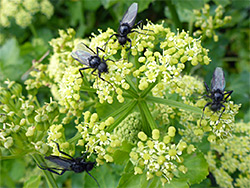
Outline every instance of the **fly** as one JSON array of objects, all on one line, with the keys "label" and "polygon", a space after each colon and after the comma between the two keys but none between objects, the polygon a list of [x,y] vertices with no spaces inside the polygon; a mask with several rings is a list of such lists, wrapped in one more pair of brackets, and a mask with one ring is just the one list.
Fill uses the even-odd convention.
[{"label": "fly", "polygon": [[[79,71],[82,78],[83,76],[83,75],[81,71],[88,69],[92,69],[94,70],[90,73],[92,74],[99,77],[102,80],[108,83],[114,88],[112,84],[101,77],[101,74],[104,73],[108,73],[108,66],[106,62],[109,61],[114,61],[110,59],[104,59],[104,55],[102,58],[99,56],[99,50],[105,52],[102,48],[98,47],[96,47],[96,53],[89,47],[85,44],[83,43],[79,43],[76,48],[76,50],[71,53],[72,57],[76,60],[82,64],[86,65],[88,67],[80,68]],[[96,71],[98,71],[97,75],[93,73]]]},{"label": "fly", "polygon": [[203,110],[203,112],[201,120],[203,119],[205,108],[209,106],[212,111],[215,112],[219,111],[222,107],[223,109],[218,119],[218,123],[220,119],[225,110],[225,106],[223,104],[232,93],[234,91],[232,90],[225,93],[224,91],[226,82],[225,81],[225,77],[222,68],[218,67],[214,70],[213,77],[211,81],[211,85],[210,90],[208,86],[205,81],[204,83],[207,93],[205,96],[211,99],[212,101],[207,103],[204,107]]},{"label": "fly", "polygon": [[128,9],[124,15],[121,21],[118,29],[118,33],[112,34],[108,40],[104,45],[105,45],[105,48],[103,49],[106,49],[106,46],[109,40],[114,36],[116,36],[118,40],[119,44],[120,44],[123,46],[125,45],[127,41],[130,42],[130,49],[132,45],[131,39],[126,36],[130,33],[136,32],[139,33],[141,33],[136,30],[134,30],[138,25],[142,24],[142,20],[140,21],[136,24],[135,23],[136,18],[138,10],[138,5],[137,3],[133,3]]},{"label": "fly", "polygon": [[[60,153],[68,157],[55,156],[55,155],[46,156],[45,159],[50,161],[58,166],[58,168],[54,167],[41,166],[37,164],[38,167],[43,170],[47,170],[53,173],[58,175],[62,175],[67,171],[72,171],[76,173],[80,173],[86,171],[89,176],[94,179],[98,186],[99,187],[100,187],[98,182],[97,181],[89,172],[90,171],[93,169],[96,163],[97,162],[88,162],[84,160],[86,159],[85,157],[86,153],[84,153],[84,155],[82,157],[74,158],[68,154],[60,150],[59,145],[59,144],[55,142],[57,146],[57,148],[59,152]],[[56,171],[61,171],[60,173]]]}]

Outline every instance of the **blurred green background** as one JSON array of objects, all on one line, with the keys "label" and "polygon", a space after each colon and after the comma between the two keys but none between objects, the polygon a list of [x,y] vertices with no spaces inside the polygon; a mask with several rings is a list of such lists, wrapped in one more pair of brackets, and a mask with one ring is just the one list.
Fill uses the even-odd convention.
[{"label": "blurred green background", "polygon": [[[242,105],[236,121],[242,120],[246,122],[250,122],[250,58],[249,54],[250,28],[250,21],[249,16],[250,4],[248,0],[235,1],[225,0],[193,0],[189,1],[177,0],[158,1],[148,0],[139,0],[135,1],[121,0],[51,0],[50,2],[53,8],[53,13],[50,17],[41,11],[30,13],[31,17],[31,23],[24,27],[17,24],[17,15],[8,16],[9,26],[1,24],[6,17],[3,12],[11,12],[12,8],[7,6],[6,0],[0,0],[0,36],[0,83],[7,79],[14,80],[22,84],[27,79],[28,75],[27,71],[32,67],[32,61],[40,59],[47,51],[51,49],[48,42],[53,38],[58,37],[58,29],[64,30],[71,27],[75,29],[77,38],[88,38],[93,33],[98,33],[98,29],[105,30],[109,27],[117,31],[119,26],[119,22],[129,6],[134,2],[138,2],[139,6],[137,21],[142,20],[146,23],[146,19],[150,20],[154,23],[160,23],[164,21],[165,26],[170,27],[173,32],[177,32],[177,28],[189,31],[190,35],[199,29],[195,24],[197,17],[193,11],[194,9],[201,10],[207,2],[210,6],[210,14],[214,15],[215,10],[220,4],[224,9],[224,16],[232,16],[232,21],[214,31],[219,38],[218,43],[211,38],[203,36],[202,41],[202,45],[210,50],[209,55],[212,61],[208,66],[197,66],[194,68],[188,65],[185,70],[187,74],[197,75],[204,79],[209,85],[214,69],[218,66],[222,67],[225,73],[226,81],[226,91],[233,90],[232,99],[236,103]],[[34,182],[41,182],[36,179],[41,177],[31,176],[39,172],[31,158],[1,161],[1,187],[22,187],[27,178],[34,178]],[[103,181],[109,180],[110,182],[98,182],[102,185],[108,185],[114,187],[117,183],[121,170],[118,166],[114,167],[110,165],[97,169],[93,176],[102,176]],[[58,182],[65,187],[78,187],[83,185],[82,179],[86,179],[85,184],[93,185],[93,180],[90,179],[86,173],[75,175],[70,179],[71,173],[67,173],[63,176],[58,178]],[[49,89],[40,89],[38,95],[39,101],[48,101],[50,96]],[[29,3],[36,2],[42,3],[40,0],[30,0]],[[45,63],[49,61],[49,56],[42,61]],[[21,3],[18,6],[22,8],[25,6]],[[31,185],[24,185],[31,188]]]}]

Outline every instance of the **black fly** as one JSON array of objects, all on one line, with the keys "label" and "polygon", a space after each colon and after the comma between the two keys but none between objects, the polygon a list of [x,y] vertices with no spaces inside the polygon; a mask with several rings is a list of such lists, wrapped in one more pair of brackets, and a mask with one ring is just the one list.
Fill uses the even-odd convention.
[{"label": "black fly", "polygon": [[[37,164],[38,167],[43,170],[47,170],[58,175],[62,175],[67,171],[73,171],[76,173],[80,173],[86,171],[91,178],[93,178],[98,185],[98,187],[100,187],[98,182],[97,181],[89,172],[90,171],[93,169],[96,163],[97,162],[89,162],[85,161],[85,157],[86,153],[84,153],[84,155],[82,157],[74,158],[68,154],[60,150],[59,145],[59,144],[55,142],[57,146],[58,151],[62,154],[66,156],[67,156],[67,158],[65,157],[57,156],[53,155],[47,156],[44,158],[54,163],[59,166],[59,168],[51,167],[41,166]],[[55,170],[61,170],[61,172],[60,173]]]},{"label": "black fly", "polygon": [[87,66],[88,67],[80,68],[79,71],[82,77],[83,77],[82,70],[91,69],[89,68],[95,69],[90,73],[94,75],[95,75],[94,73],[97,69],[98,71],[98,75],[95,76],[97,76],[102,80],[107,82],[108,83],[114,88],[112,84],[109,82],[103,79],[101,76],[102,73],[108,73],[108,67],[106,62],[109,60],[110,61],[114,61],[110,59],[104,59],[104,55],[101,59],[99,56],[99,50],[105,52],[102,48],[98,47],[96,49],[96,53],[89,47],[83,43],[79,43],[77,46],[76,50],[71,53],[72,57],[79,62]]},{"label": "black fly", "polygon": [[121,21],[118,29],[118,33],[112,34],[108,40],[104,45],[105,45],[105,49],[108,42],[113,36],[116,36],[118,38],[118,42],[123,46],[125,45],[128,40],[130,43],[130,49],[131,47],[131,39],[130,39],[126,36],[130,33],[135,32],[139,33],[138,31],[134,30],[132,30],[142,23],[142,20],[140,21],[135,25],[134,26],[136,18],[138,9],[138,5],[137,3],[133,3],[128,9],[124,15]]},{"label": "black fly", "polygon": [[218,112],[222,107],[223,109],[219,117],[218,121],[218,123],[220,119],[225,110],[225,106],[223,104],[232,93],[234,91],[232,90],[225,93],[224,91],[225,87],[225,77],[222,68],[218,67],[214,70],[213,77],[211,81],[211,91],[205,81],[204,84],[206,88],[207,94],[205,96],[211,99],[212,101],[207,103],[204,107],[203,110],[203,112],[201,120],[203,119],[204,113],[206,107],[210,106],[210,109],[214,112]]}]

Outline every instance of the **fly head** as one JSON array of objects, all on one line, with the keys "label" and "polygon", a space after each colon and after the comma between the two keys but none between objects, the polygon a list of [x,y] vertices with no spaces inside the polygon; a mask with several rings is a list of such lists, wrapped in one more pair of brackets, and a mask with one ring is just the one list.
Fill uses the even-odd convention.
[{"label": "fly head", "polygon": [[87,162],[85,168],[85,169],[87,172],[91,171],[94,167],[96,162]]}]

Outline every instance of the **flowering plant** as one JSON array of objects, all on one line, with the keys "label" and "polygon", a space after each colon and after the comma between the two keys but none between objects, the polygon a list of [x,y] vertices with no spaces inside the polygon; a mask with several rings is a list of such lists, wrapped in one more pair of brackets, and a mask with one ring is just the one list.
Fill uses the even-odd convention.
[{"label": "flowering plant", "polygon": [[[240,107],[232,101],[225,102],[225,111],[219,119],[222,109],[216,113],[207,108],[204,112],[204,117],[201,121],[202,111],[207,102],[202,96],[206,93],[201,79],[184,73],[184,69],[191,66],[208,65],[211,61],[208,54],[209,50],[201,46],[201,38],[194,38],[184,31],[171,32],[164,24],[154,24],[148,21],[143,30],[138,28],[139,33],[135,32],[129,35],[133,45],[129,50],[129,43],[122,47],[113,37],[108,43],[104,52],[100,51],[99,56],[113,60],[107,62],[109,72],[101,74],[102,79],[91,73],[93,69],[84,70],[82,78],[78,70],[84,66],[72,57],[72,52],[76,51],[78,43],[84,43],[94,50],[98,47],[102,47],[114,32],[111,28],[104,31],[99,30],[99,34],[93,34],[89,40],[76,38],[74,29],[60,30],[59,37],[49,41],[53,49],[48,65],[38,62],[33,65],[34,69],[30,72],[31,78],[25,81],[28,96],[24,97],[20,84],[7,80],[1,88],[0,101],[0,121],[2,125],[0,135],[0,143],[4,151],[3,159],[13,158],[30,154],[37,164],[46,164],[42,155],[53,155],[60,156],[55,142],[60,145],[61,150],[71,155],[76,154],[77,148],[81,146],[83,153],[87,151],[89,159],[95,159],[97,165],[96,170],[107,163],[122,165],[123,171],[117,187],[128,187],[136,185],[140,187],[150,186],[181,187],[188,187],[193,184],[199,184],[208,176],[209,172],[214,172],[220,178],[220,174],[216,165],[216,152],[220,153],[226,160],[228,155],[235,155],[237,159],[233,164],[238,164],[240,160],[245,162],[249,153],[232,152],[230,148],[222,147],[228,143],[233,142],[231,135],[238,131],[241,124],[235,124],[234,119]],[[51,95],[50,102],[41,105],[36,96],[40,89],[47,87]],[[45,176],[49,186],[54,188],[58,186],[50,172],[44,171]],[[236,171],[228,168],[228,164],[223,159],[221,169],[227,173],[232,173]],[[237,186],[241,185],[247,178],[239,176]],[[242,166],[238,168],[244,172],[244,176],[248,176],[247,169]],[[70,127],[74,127],[73,134],[69,135],[66,130]],[[204,145],[211,145],[211,151],[204,150]],[[232,186],[232,181],[229,177],[228,184]],[[216,146],[222,142],[221,148]],[[244,133],[250,131],[246,128]],[[223,184],[218,180],[218,184]]]}]

